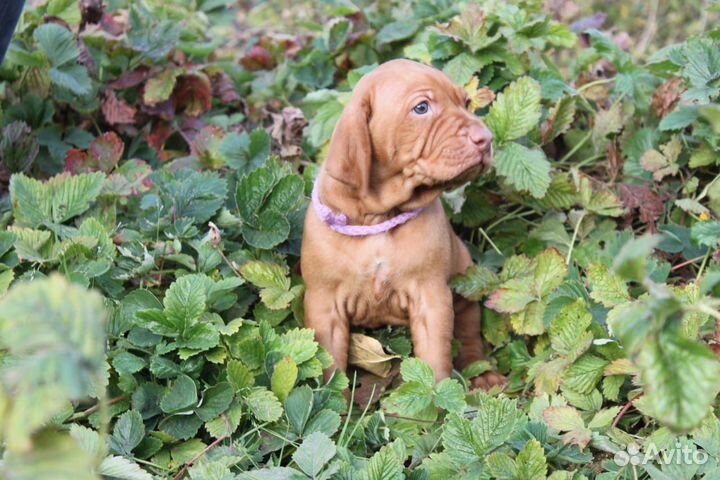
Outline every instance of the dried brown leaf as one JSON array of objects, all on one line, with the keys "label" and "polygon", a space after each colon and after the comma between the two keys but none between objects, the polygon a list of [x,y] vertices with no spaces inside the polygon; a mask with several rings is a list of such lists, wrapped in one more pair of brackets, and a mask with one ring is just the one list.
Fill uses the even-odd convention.
[{"label": "dried brown leaf", "polygon": [[392,355],[385,352],[380,342],[372,337],[363,334],[351,333],[349,352],[349,364],[366,370],[376,375],[384,378],[388,376],[392,368],[392,360],[400,357],[397,355]]}]

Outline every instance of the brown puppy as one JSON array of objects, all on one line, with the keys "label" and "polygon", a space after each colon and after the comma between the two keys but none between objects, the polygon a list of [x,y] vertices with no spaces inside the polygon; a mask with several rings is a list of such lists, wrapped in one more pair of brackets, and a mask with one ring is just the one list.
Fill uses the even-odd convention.
[{"label": "brown puppy", "polygon": [[[453,296],[447,282],[452,275],[464,272],[472,263],[468,250],[452,230],[439,199],[442,191],[473,179],[490,166],[492,161],[491,134],[481,120],[467,110],[468,95],[439,70],[407,60],[395,60],[383,64],[359,82],[335,129],[327,156],[315,186],[316,200],[331,211],[344,214],[351,225],[379,226],[405,212],[422,209],[416,217],[386,232],[363,236],[352,236],[336,231],[314,203],[307,212],[301,258],[301,268],[306,285],[305,304],[305,324],[316,331],[317,340],[334,356],[335,366],[325,373],[327,378],[337,368],[346,370],[350,327],[354,325],[372,328],[390,324],[410,327],[415,355],[433,367],[437,381],[448,377],[452,372],[451,342],[454,336],[462,345],[456,364],[460,369],[483,357],[479,304]],[[487,388],[504,382],[504,376],[489,373],[473,380],[473,387]]]}]

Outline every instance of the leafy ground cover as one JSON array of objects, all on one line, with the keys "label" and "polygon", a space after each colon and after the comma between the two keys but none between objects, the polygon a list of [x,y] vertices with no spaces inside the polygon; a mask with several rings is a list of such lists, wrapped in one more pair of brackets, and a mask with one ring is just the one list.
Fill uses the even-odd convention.
[{"label": "leafy ground cover", "polygon": [[[30,1],[0,74],[0,473],[11,479],[361,479],[720,479],[720,423],[716,417],[720,375],[716,323],[720,316],[720,181],[720,35],[717,2],[647,2],[651,22],[637,26],[645,1],[607,4],[608,15],[594,15],[589,2],[521,0],[458,3],[447,0],[360,2],[266,2],[245,10],[226,0],[184,1]],[[354,84],[378,62],[401,56],[437,66],[465,88],[497,139],[495,171],[443,199],[456,229],[470,246],[476,266],[451,282],[458,294],[484,303],[484,334],[492,349],[491,358],[436,385],[429,367],[412,357],[409,336],[403,328],[355,333],[351,353],[356,370],[323,383],[321,373],[331,360],[303,327],[302,282],[297,270],[303,216],[310,188],[333,128]],[[493,367],[510,378],[505,392],[467,392],[467,378]],[[342,393],[349,387],[354,400],[349,408]],[[625,18],[629,33],[612,24]]]}]

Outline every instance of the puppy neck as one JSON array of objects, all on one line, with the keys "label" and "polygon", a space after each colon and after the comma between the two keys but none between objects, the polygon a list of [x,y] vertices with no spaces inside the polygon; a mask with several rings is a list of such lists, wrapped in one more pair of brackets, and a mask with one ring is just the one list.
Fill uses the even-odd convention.
[{"label": "puppy neck", "polygon": [[402,213],[425,207],[438,199],[441,192],[430,189],[419,192],[410,185],[410,179],[401,175],[394,176],[373,187],[367,192],[361,192],[357,186],[334,176],[324,169],[320,172],[317,186],[319,197],[322,203],[334,211],[346,215],[350,224],[358,225],[374,225],[385,221]]}]

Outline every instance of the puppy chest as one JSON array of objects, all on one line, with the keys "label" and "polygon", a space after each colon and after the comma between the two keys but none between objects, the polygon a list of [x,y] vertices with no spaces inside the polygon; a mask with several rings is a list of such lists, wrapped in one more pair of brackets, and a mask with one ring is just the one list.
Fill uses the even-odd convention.
[{"label": "puppy chest", "polygon": [[356,256],[353,266],[342,280],[342,286],[338,291],[345,301],[341,302],[343,313],[352,324],[373,327],[387,324],[406,325],[408,317],[408,309],[410,305],[412,295],[409,286],[411,278],[404,263],[395,261],[392,256],[378,254],[364,259]]}]

